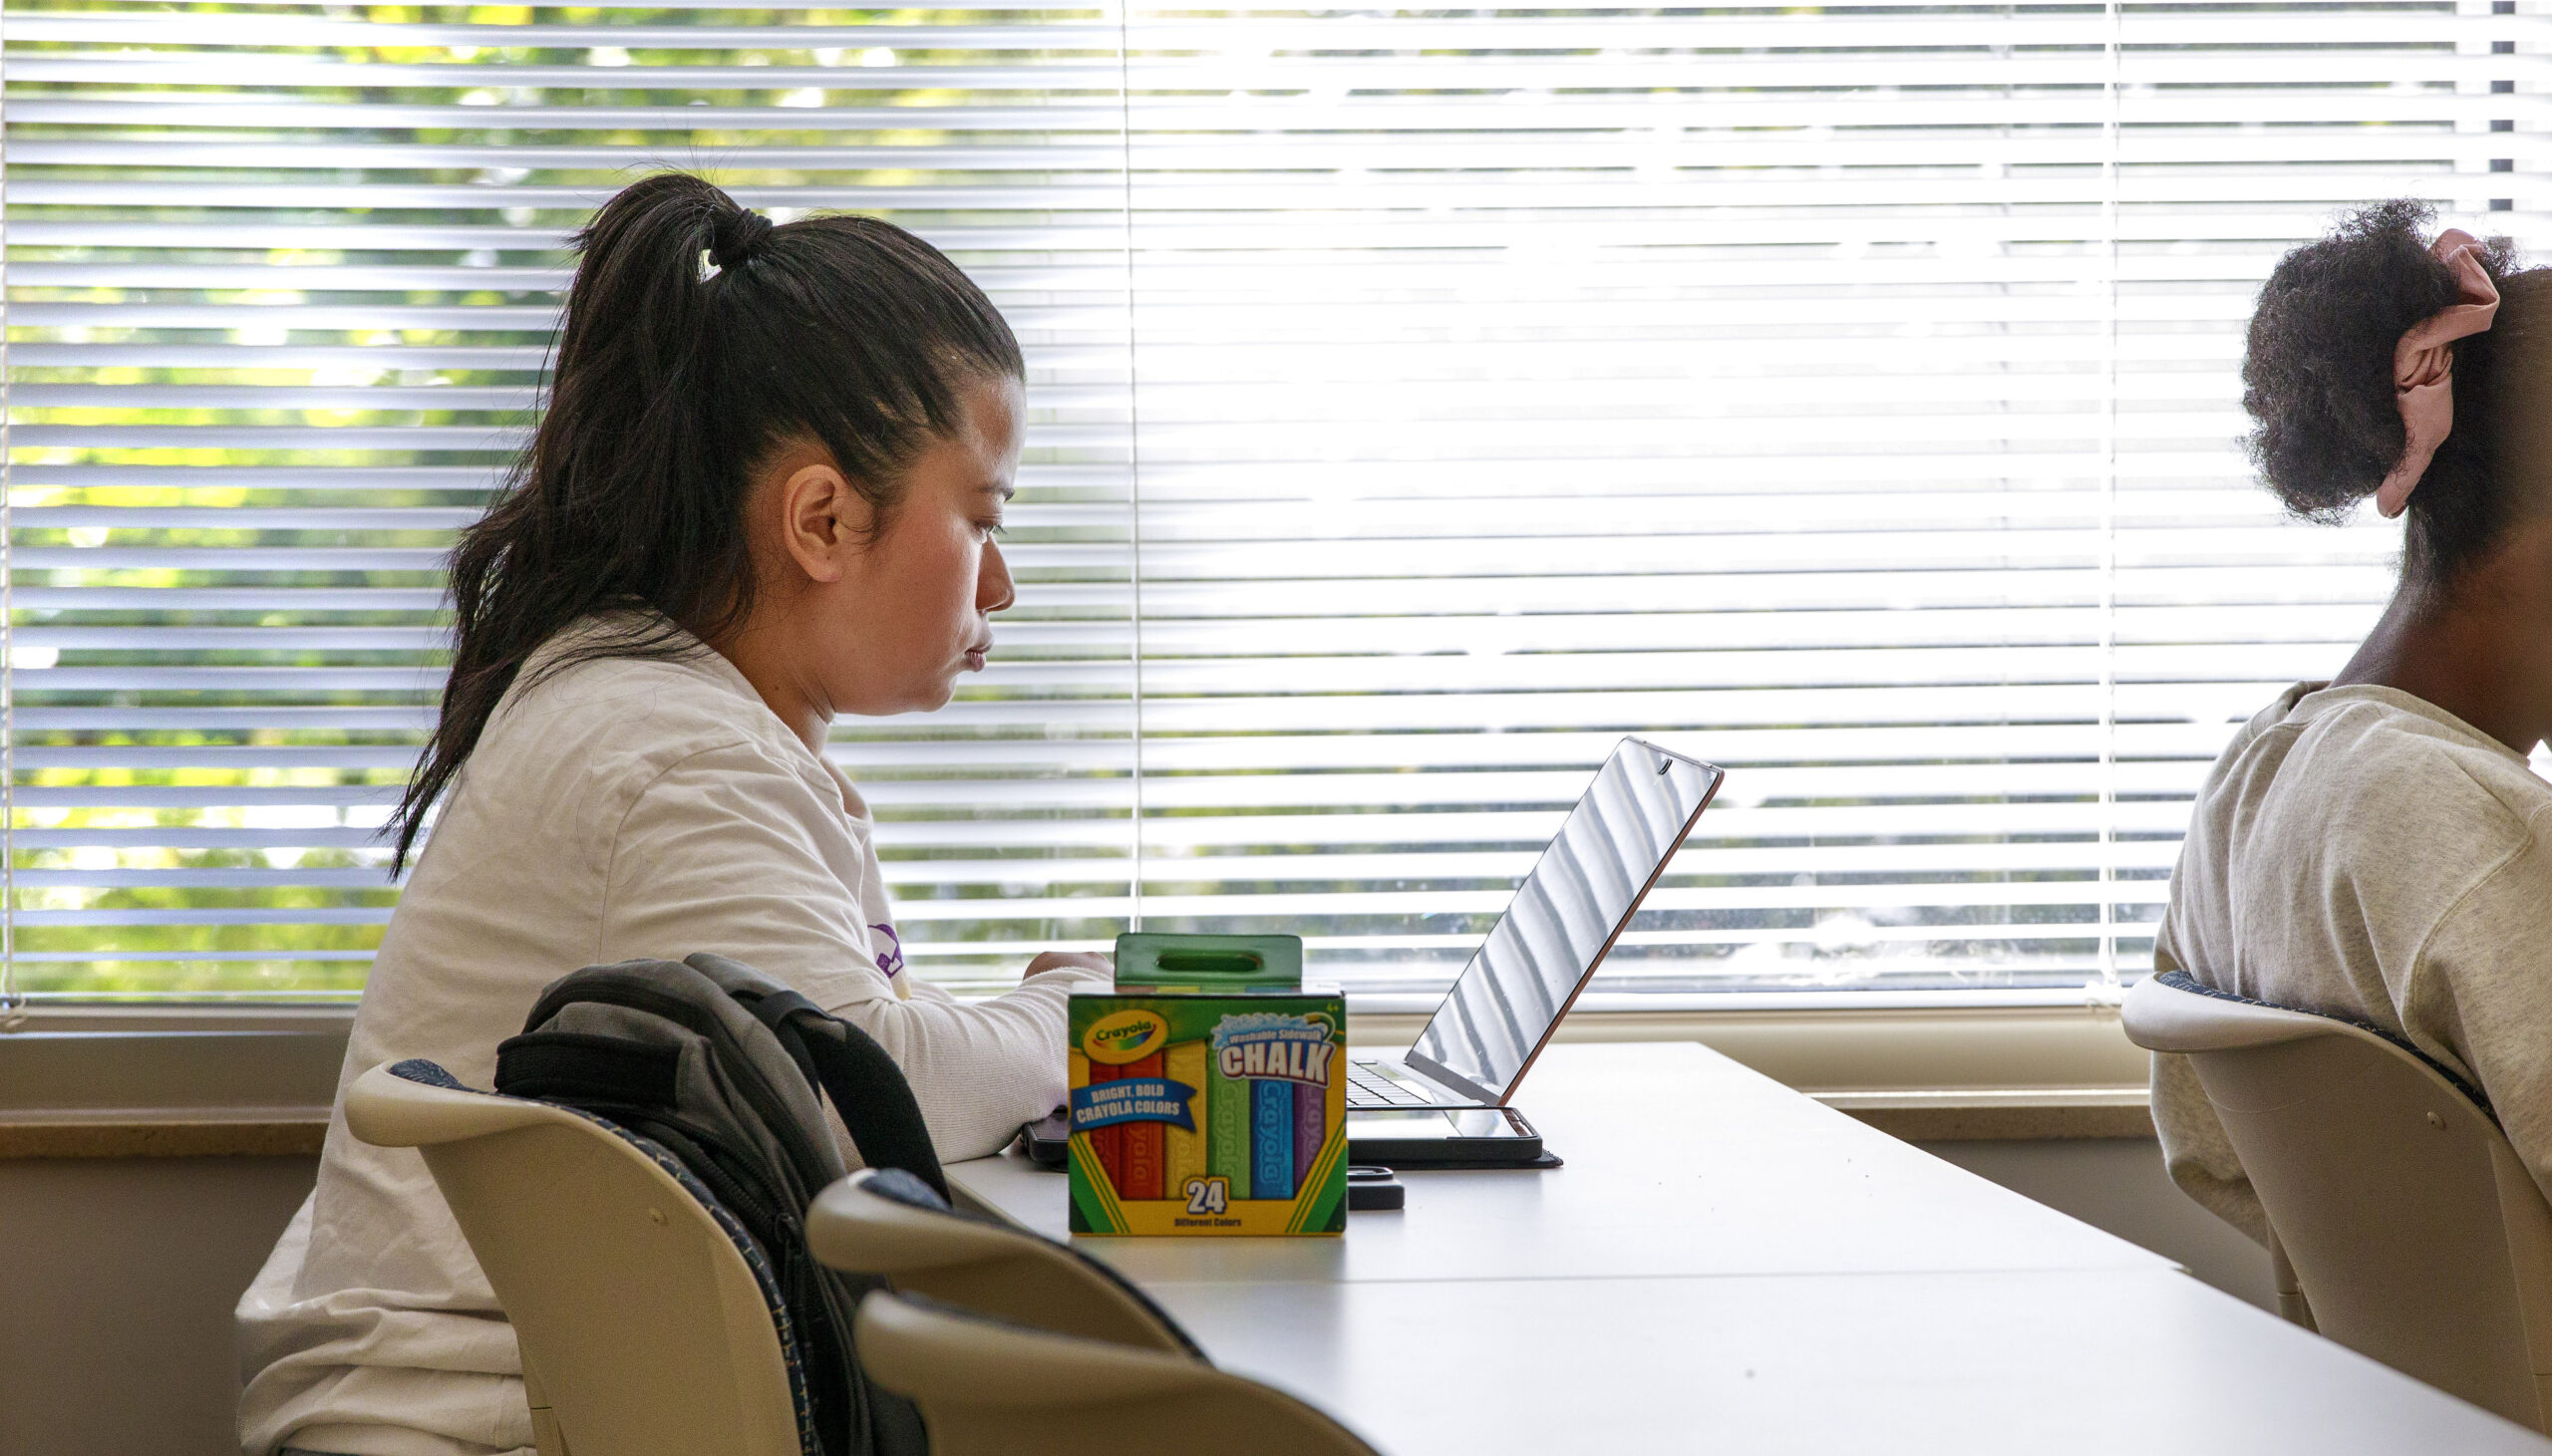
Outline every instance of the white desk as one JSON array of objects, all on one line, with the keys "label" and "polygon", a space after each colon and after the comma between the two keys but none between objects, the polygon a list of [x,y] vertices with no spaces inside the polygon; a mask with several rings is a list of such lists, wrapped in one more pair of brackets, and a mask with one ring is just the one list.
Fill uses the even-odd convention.
[{"label": "white desk", "polygon": [[[1402,1214],[1354,1214],[1341,1240],[1077,1239],[1133,1278],[1185,1323],[1219,1364],[1305,1395],[1396,1456],[1488,1456],[1605,1451],[2078,1453],[2551,1452],[2552,1444],[2201,1286],[2156,1257],[1916,1151],[1698,1046],[1670,1044],[1553,1047],[1518,1101],[1569,1166],[1552,1172],[1403,1172],[1410,1205]],[[947,1168],[960,1195],[1041,1232],[1064,1235],[1065,1180],[1009,1154]]]},{"label": "white desk", "polygon": [[[1404,1172],[1409,1208],[1401,1215],[1355,1215],[1343,1240],[1080,1239],[1078,1245],[1139,1280],[1341,1280],[1687,1276],[2039,1269],[2170,1270],[2168,1261],[1933,1158],[1692,1042],[1553,1046],[1535,1067],[1517,1104],[1568,1166],[1555,1171]],[[950,1166],[951,1186],[1015,1221],[1057,1238],[1067,1235],[1067,1181],[1015,1154]]]},{"label": "white desk", "polygon": [[1146,1286],[1223,1366],[1310,1398],[1393,1456],[1689,1452],[1980,1456],[2198,1456],[2543,1452],[2541,1438],[2386,1369],[2170,1270],[2144,1272],[1873,1275],[1646,1280],[1543,1280],[1304,1285],[1175,1284]]}]

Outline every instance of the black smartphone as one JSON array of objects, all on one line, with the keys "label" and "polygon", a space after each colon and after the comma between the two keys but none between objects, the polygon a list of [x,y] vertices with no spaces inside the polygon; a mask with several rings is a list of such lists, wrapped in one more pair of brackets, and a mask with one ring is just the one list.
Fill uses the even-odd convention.
[{"label": "black smartphone", "polygon": [[1354,1163],[1395,1167],[1420,1167],[1450,1164],[1477,1165],[1532,1164],[1545,1154],[1539,1132],[1514,1108],[1446,1110],[1358,1110],[1348,1114],[1349,1154]]},{"label": "black smartphone", "polygon": [[1069,1160],[1070,1121],[1068,1108],[1059,1107],[1042,1120],[1021,1125],[1020,1139],[1029,1158],[1039,1166],[1057,1170],[1066,1169]]}]

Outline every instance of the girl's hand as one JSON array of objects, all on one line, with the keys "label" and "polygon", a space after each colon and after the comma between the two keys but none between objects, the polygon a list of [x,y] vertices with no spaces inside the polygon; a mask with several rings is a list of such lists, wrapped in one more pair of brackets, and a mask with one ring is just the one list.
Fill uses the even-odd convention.
[{"label": "girl's hand", "polygon": [[1110,957],[1097,953],[1072,953],[1049,951],[1038,954],[1030,961],[1022,977],[1023,982],[1045,972],[1070,968],[1084,969],[1106,974],[1113,974],[1113,963]]}]

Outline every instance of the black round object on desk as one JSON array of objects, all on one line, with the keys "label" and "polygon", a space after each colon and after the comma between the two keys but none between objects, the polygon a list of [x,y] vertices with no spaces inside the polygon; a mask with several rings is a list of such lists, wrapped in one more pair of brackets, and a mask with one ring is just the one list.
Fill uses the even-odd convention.
[{"label": "black round object on desk", "polygon": [[1348,1207],[1350,1211],[1396,1211],[1405,1208],[1405,1186],[1399,1183],[1390,1168],[1351,1166],[1348,1171]]}]

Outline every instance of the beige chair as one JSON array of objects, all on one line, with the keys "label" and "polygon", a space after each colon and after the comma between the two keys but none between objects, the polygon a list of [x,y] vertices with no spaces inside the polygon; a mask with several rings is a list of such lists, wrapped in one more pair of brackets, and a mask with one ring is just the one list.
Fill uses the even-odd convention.
[{"label": "beige chair", "polygon": [[807,1245],[817,1260],[835,1269],[885,1278],[895,1290],[1044,1330],[1201,1359],[1201,1354],[1173,1320],[1116,1272],[1071,1248],[1005,1224],[950,1212],[934,1191],[908,1173],[861,1170],[821,1191],[808,1210]]},{"label": "beige chair", "polygon": [[871,1379],[917,1404],[931,1435],[932,1456],[1378,1456],[1374,1448],[1311,1406],[1265,1386],[1186,1357],[1032,1329],[880,1292],[863,1300],[855,1320],[856,1339]]},{"label": "beige chair", "polygon": [[2177,973],[2140,982],[2124,1000],[2127,1036],[2146,1049],[2187,1054],[2267,1212],[2277,1243],[2322,1333],[2397,1369],[2540,1431],[2552,1414],[2552,1210],[2490,1115],[2447,1074],[2404,1045],[2351,1022],[2207,992]]},{"label": "beige chair", "polygon": [[689,1456],[712,1451],[740,1456],[801,1456],[796,1385],[774,1322],[778,1288],[674,1168],[600,1124],[556,1106],[467,1090],[430,1062],[409,1061],[364,1072],[347,1092],[346,1121],[356,1137],[375,1146],[419,1148],[516,1332],[540,1456]]}]

